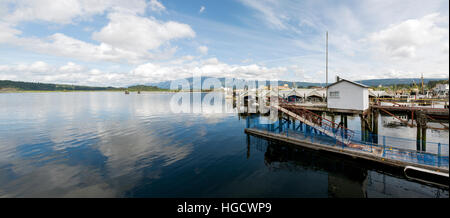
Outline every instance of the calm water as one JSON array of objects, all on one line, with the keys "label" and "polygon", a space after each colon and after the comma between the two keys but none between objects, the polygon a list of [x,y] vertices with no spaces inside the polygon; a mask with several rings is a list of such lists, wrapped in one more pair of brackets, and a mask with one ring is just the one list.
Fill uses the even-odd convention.
[{"label": "calm water", "polygon": [[[246,121],[234,113],[197,114],[191,113],[180,114],[169,111],[169,102],[172,94],[150,93],[124,95],[117,92],[74,92],[70,93],[18,93],[0,94],[0,197],[448,197],[448,191],[407,180],[401,176],[364,166],[354,162],[248,136],[244,132]],[[448,132],[430,133],[430,138],[448,143]],[[401,127],[394,131],[390,128],[379,129],[393,135],[415,134],[414,130],[401,132]],[[209,109],[217,109],[218,105],[205,105]],[[231,102],[224,102],[228,107]]]}]

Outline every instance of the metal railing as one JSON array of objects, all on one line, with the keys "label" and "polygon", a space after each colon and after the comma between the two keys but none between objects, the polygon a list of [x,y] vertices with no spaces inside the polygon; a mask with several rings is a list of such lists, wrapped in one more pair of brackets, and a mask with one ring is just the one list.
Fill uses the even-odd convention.
[{"label": "metal railing", "polygon": [[315,127],[324,128],[322,129],[327,130],[331,132],[336,136],[336,134],[340,134],[342,138],[351,141],[354,135],[354,131],[344,127],[343,125],[338,124],[323,117],[304,108],[297,106],[294,108],[291,106],[287,104],[281,104],[280,106],[294,112],[296,114],[302,117],[316,125]]},{"label": "metal railing", "polygon": [[[304,123],[293,121],[276,122],[271,124],[263,124],[259,122],[259,118],[248,118],[247,128],[251,128],[265,131],[301,140],[328,146],[339,147],[345,150],[353,150],[365,152],[384,158],[412,163],[447,168],[449,167],[449,145],[444,143],[426,142],[426,151],[422,151],[415,149],[417,140],[387,136],[378,135],[357,131],[353,131],[355,135],[351,140],[351,144],[340,143],[337,137],[331,137],[319,131],[314,126],[309,126]],[[361,135],[361,138],[355,137]]]},{"label": "metal railing", "polygon": [[308,121],[316,128],[320,131],[326,131],[332,134],[336,138],[341,138],[342,142],[346,144],[350,143],[354,135],[354,131],[347,128],[342,125],[338,124],[310,111],[303,107],[297,105],[293,106],[291,103],[280,97],[278,97],[279,102],[281,102],[279,106],[289,111],[294,113],[299,116]]}]

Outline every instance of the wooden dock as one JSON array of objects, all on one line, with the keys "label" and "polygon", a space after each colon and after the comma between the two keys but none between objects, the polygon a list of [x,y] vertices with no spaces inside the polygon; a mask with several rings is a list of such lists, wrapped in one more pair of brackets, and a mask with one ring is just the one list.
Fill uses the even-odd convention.
[{"label": "wooden dock", "polygon": [[448,121],[449,117],[449,109],[441,108],[434,108],[418,107],[398,106],[387,106],[375,105],[371,105],[371,107],[377,109],[382,109],[391,112],[403,112],[408,113],[420,111],[427,115],[438,118],[447,119]]},{"label": "wooden dock", "polygon": [[404,167],[411,166],[421,168],[429,170],[449,174],[448,168],[415,163],[392,159],[391,158],[383,157],[383,148],[372,148],[374,152],[368,152],[363,150],[367,150],[367,145],[351,145],[359,148],[362,150],[354,149],[349,149],[342,146],[333,146],[316,143],[312,142],[308,140],[303,140],[276,133],[271,132],[252,128],[246,128],[245,133],[266,138],[283,142],[293,144],[298,146],[305,147],[310,149],[324,151],[347,156],[351,158],[358,158],[367,160],[383,164],[388,166],[406,168]]},{"label": "wooden dock", "polygon": [[310,111],[322,113],[339,113],[346,114],[362,114],[367,113],[368,110],[364,111],[355,110],[347,109],[341,109],[329,108],[325,106],[306,106],[300,105],[290,104],[290,106],[295,107],[297,107],[309,110]]},{"label": "wooden dock", "polygon": [[[280,99],[281,104],[270,105],[270,107],[279,111],[277,127],[273,124],[260,124],[258,121],[252,125],[247,116],[247,124],[246,133],[303,147],[332,153],[379,164],[390,167],[397,168],[415,167],[422,170],[418,174],[428,173],[441,178],[443,173],[448,179],[448,155],[441,155],[441,143],[437,143],[438,149],[438,154],[432,153],[426,151],[426,129],[429,128],[448,130],[448,126],[430,116],[431,114],[435,116],[448,116],[448,109],[425,108],[419,107],[387,106],[373,105],[365,111],[357,111],[342,109],[334,109],[323,107],[312,106],[308,107],[290,103]],[[417,131],[416,150],[406,149],[387,145],[383,136],[383,143],[378,145],[378,137],[374,139],[373,135],[378,135],[378,119],[380,112],[386,113],[413,127],[417,125]],[[348,129],[347,115],[359,114],[361,121],[361,141],[353,138],[355,131]],[[415,120],[416,124],[411,123],[398,117],[394,113],[388,112],[392,109],[397,111],[411,113],[411,119]],[[429,119],[440,123],[445,128],[438,128],[426,125]],[[335,115],[341,116],[340,123],[335,122]],[[326,119],[323,113],[329,113],[331,120]],[[295,128],[295,120],[301,124]],[[293,119],[292,130],[289,130],[291,122]],[[304,126],[303,130],[298,131],[298,128]],[[448,188],[448,182],[442,185]]]},{"label": "wooden dock", "polygon": [[[313,127],[317,130],[323,133],[328,136],[333,138],[333,137],[340,142],[345,144],[348,145],[351,141],[351,135],[347,133],[348,134],[337,134],[332,131],[332,129],[328,128],[327,130],[326,126],[327,127],[323,121],[328,121],[321,118],[321,120],[317,119],[320,123],[318,124],[312,121],[314,119],[311,119],[311,114],[309,117],[310,119],[306,118],[288,110],[288,109],[284,108],[281,106],[274,105],[272,107],[286,114],[291,117],[304,123],[309,126]],[[337,125],[334,123],[330,124],[333,125]],[[350,131],[352,130],[347,130]]]}]

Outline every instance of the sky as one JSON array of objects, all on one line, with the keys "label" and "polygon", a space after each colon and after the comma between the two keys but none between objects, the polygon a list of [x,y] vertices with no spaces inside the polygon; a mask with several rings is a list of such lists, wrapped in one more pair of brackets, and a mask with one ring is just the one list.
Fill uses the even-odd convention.
[{"label": "sky", "polygon": [[326,79],[326,34],[328,30],[328,81],[334,83],[336,75],[351,80],[394,78],[418,78],[422,75],[427,78],[448,78],[449,70],[449,0],[363,0],[326,1],[322,0],[96,0],[0,0],[0,80],[7,80],[101,86],[123,86],[152,83],[190,77],[197,75],[212,77],[228,77],[245,79],[298,81],[323,83]]}]

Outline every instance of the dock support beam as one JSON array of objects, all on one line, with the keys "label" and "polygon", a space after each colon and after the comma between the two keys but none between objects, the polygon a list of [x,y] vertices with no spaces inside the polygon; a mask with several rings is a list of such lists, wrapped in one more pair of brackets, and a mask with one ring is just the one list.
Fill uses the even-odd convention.
[{"label": "dock support beam", "polygon": [[283,124],[282,120],[283,118],[282,114],[279,113],[279,120],[278,118],[279,123],[278,127],[279,131],[280,134],[283,130]]},{"label": "dock support beam", "polygon": [[416,117],[417,129],[417,136],[416,140],[417,140],[416,146],[418,151],[426,151],[426,138],[427,124],[427,120],[426,115],[422,112],[424,111],[417,111]]},{"label": "dock support beam", "polygon": [[426,125],[422,127],[422,151],[426,151],[426,133],[427,129]]},{"label": "dock support beam", "polygon": [[365,122],[362,114],[360,114],[360,118],[361,130],[361,141],[363,141],[364,143],[365,139]]},{"label": "dock support beam", "polygon": [[334,130],[335,126],[334,127],[335,120],[335,115],[336,114],[332,113],[331,114],[332,127]]},{"label": "dock support beam", "polygon": [[421,149],[421,127],[418,121],[417,123],[416,138],[416,147],[417,151],[420,151]]},{"label": "dock support beam", "polygon": [[348,116],[346,115],[344,115],[344,126],[347,130],[348,126]]},{"label": "dock support beam", "polygon": [[373,126],[372,128],[374,136],[373,140],[375,144],[378,144],[378,125],[379,113],[378,109],[374,109],[373,112]]}]

